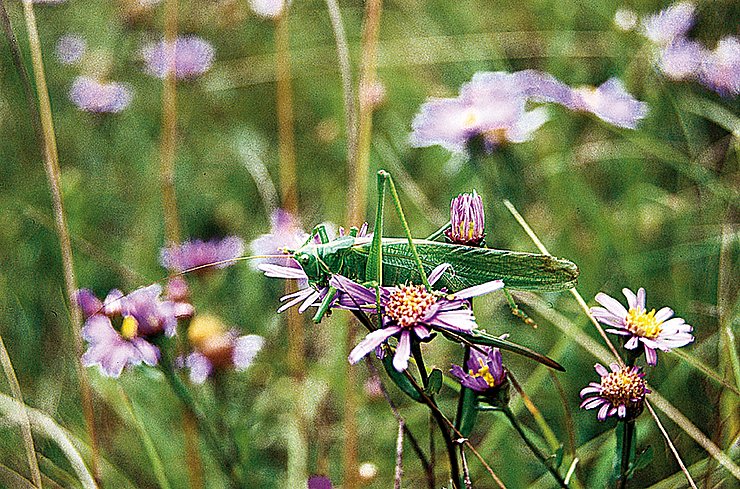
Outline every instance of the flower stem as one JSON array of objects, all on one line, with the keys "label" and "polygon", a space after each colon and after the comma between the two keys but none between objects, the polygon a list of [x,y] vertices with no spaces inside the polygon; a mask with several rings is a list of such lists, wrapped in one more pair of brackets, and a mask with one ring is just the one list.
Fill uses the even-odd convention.
[{"label": "flower stem", "polygon": [[621,448],[621,457],[619,473],[619,477],[617,483],[617,489],[625,489],[627,485],[627,473],[630,463],[633,442],[635,431],[635,424],[634,420],[630,420],[626,421],[623,421]]},{"label": "flower stem", "polygon": [[[160,345],[162,352],[161,364],[163,372],[174,392],[194,419],[198,428],[205,440],[214,457],[229,478],[233,487],[244,487],[241,470],[236,457],[235,445],[227,453],[219,442],[220,438],[209,423],[203,410],[175,371],[172,361],[167,350]],[[228,436],[222,438],[229,440]]]},{"label": "flower stem", "polygon": [[543,464],[558,482],[559,486],[566,489],[568,487],[558,472],[548,461],[548,457],[531,441],[511,410],[508,406],[505,406],[500,409],[507,417],[524,442],[532,452]]}]

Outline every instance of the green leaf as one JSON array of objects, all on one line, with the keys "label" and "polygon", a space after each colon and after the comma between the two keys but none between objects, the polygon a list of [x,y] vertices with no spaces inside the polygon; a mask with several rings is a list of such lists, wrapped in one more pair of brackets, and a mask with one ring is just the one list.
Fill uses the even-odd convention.
[{"label": "green leaf", "polygon": [[631,478],[635,472],[644,468],[647,467],[652,460],[654,456],[654,452],[653,447],[649,445],[646,449],[642,450],[635,458],[634,462],[632,463],[628,472],[628,478]]},{"label": "green leaf", "polygon": [[434,368],[429,376],[426,392],[429,395],[434,395],[438,394],[442,386],[443,378],[442,372],[439,368]]},{"label": "green leaf", "polygon": [[559,363],[542,354],[523,346],[487,333],[481,330],[475,330],[471,333],[453,332],[441,328],[436,330],[449,339],[458,342],[462,340],[473,344],[491,346],[516,353],[532,359],[550,368],[563,372],[566,370]]},{"label": "green leaf", "polygon": [[474,427],[476,421],[478,409],[478,396],[474,390],[466,388],[462,388],[461,392],[462,400],[461,399],[462,407],[460,414],[460,418],[457,423],[459,432],[463,437],[468,438]]},{"label": "green leaf", "polygon": [[397,371],[393,365],[391,356],[387,355],[382,362],[387,373],[393,382],[398,386],[400,390],[416,402],[423,403],[423,399],[420,393],[403,373]]}]

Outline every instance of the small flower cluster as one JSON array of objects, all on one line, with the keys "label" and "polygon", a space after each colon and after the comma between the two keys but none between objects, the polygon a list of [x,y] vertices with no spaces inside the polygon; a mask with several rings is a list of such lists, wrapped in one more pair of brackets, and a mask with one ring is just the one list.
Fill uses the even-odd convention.
[{"label": "small flower cluster", "polygon": [[142,49],[141,53],[146,65],[145,69],[147,73],[163,80],[169,71],[174,68],[175,78],[182,80],[191,80],[203,74],[209,70],[212,64],[215,52],[214,48],[210,43],[199,37],[190,35],[191,36],[179,36],[171,46],[163,40],[145,45]]},{"label": "small flower cluster", "polygon": [[518,143],[532,139],[534,132],[548,120],[548,114],[543,106],[527,111],[527,104],[548,102],[559,104],[571,110],[588,112],[616,126],[634,129],[639,121],[648,113],[646,104],[636,100],[625,89],[620,81],[614,78],[609,80],[597,88],[589,87],[572,88],[548,74],[534,70],[527,70],[513,73],[499,72],[480,72],[475,74],[471,81],[461,86],[459,96],[455,98],[431,98],[422,105],[412,124],[411,145],[417,147],[439,145],[453,152],[463,153],[473,139],[481,137],[488,152],[507,142]]},{"label": "small flower cluster", "polygon": [[[691,333],[693,328],[680,318],[675,317],[672,309],[665,307],[658,310],[647,311],[645,290],[641,287],[636,294],[625,287],[623,293],[627,300],[629,309],[625,308],[619,301],[603,293],[597,294],[596,301],[604,307],[591,307],[591,314],[600,322],[610,327],[606,331],[624,338],[623,347],[629,351],[632,358],[640,355],[644,350],[647,364],[653,366],[657,364],[657,350],[668,351],[674,348],[685,346],[695,340]],[[600,385],[593,382],[581,391],[581,398],[591,395],[582,402],[581,407],[588,409],[599,408],[597,419],[603,421],[606,417],[616,415],[621,419],[633,419],[642,412],[645,396],[649,391],[644,380],[645,374],[640,367],[628,365],[624,366],[615,363],[610,366],[611,372],[599,364],[594,367],[601,377]]]},{"label": "small flower cluster", "polygon": [[[722,96],[733,97],[740,93],[740,37],[729,35],[719,40],[714,50],[710,50],[701,43],[688,37],[689,32],[695,23],[695,5],[689,2],[679,2],[653,15],[647,17],[641,22],[640,31],[654,48],[657,69],[670,80],[696,80]],[[620,11],[620,19],[625,17],[624,11]],[[615,22],[619,23],[615,16]]]}]

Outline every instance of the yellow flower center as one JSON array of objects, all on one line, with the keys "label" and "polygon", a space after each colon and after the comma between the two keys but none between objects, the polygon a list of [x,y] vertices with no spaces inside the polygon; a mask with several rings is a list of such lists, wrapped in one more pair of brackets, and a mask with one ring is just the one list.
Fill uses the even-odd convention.
[{"label": "yellow flower center", "polygon": [[490,387],[496,387],[496,380],[490,371],[489,367],[485,364],[481,358],[477,358],[481,368],[477,372],[473,372],[473,370],[470,370],[469,373],[472,377],[477,378],[483,378]]},{"label": "yellow flower center", "polygon": [[468,241],[472,241],[474,236],[476,235],[475,231],[475,222],[471,221],[467,223],[461,222],[458,227],[458,237],[465,239]]},{"label": "yellow flower center", "polygon": [[188,331],[188,338],[191,343],[200,348],[211,339],[222,335],[227,329],[223,322],[217,317],[207,314],[199,314],[194,317],[189,326]]},{"label": "yellow flower center", "polygon": [[641,402],[644,398],[646,385],[644,379],[629,366],[617,372],[611,372],[606,376],[601,378],[601,396],[609,401],[612,405],[617,406],[621,404],[630,405],[634,398]]},{"label": "yellow flower center", "polygon": [[485,138],[491,143],[495,145],[499,145],[504,143],[508,140],[507,136],[508,134],[506,128],[498,128],[496,129],[492,129],[485,132]]},{"label": "yellow flower center", "polygon": [[126,340],[130,340],[136,337],[138,329],[138,321],[132,316],[125,316],[123,319],[120,331],[121,336]]},{"label": "yellow flower center", "polygon": [[472,127],[477,121],[477,117],[475,112],[469,112],[464,121],[463,124],[466,127]]},{"label": "yellow flower center", "polygon": [[627,330],[637,336],[653,339],[657,337],[662,330],[662,321],[657,320],[655,317],[656,312],[654,308],[648,313],[645,309],[639,308],[630,308],[625,321]]},{"label": "yellow flower center", "polygon": [[406,328],[413,326],[421,319],[428,308],[436,302],[436,297],[427,291],[424,286],[405,285],[399,287],[399,289],[391,294],[386,306],[386,314],[391,318],[396,321],[399,326]]}]

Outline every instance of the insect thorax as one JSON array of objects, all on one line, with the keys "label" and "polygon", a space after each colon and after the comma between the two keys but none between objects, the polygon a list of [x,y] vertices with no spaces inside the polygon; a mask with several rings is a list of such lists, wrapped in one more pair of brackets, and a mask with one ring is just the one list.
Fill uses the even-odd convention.
[{"label": "insect thorax", "polygon": [[343,269],[346,257],[354,243],[354,238],[349,236],[345,236],[326,243],[321,244],[311,243],[307,244],[295,252],[295,257],[311,283],[323,286],[327,285],[329,279],[332,274],[343,274],[347,273]]}]

